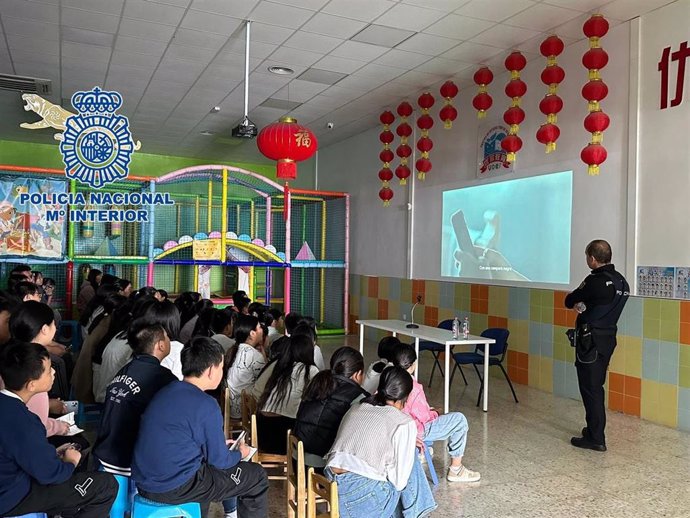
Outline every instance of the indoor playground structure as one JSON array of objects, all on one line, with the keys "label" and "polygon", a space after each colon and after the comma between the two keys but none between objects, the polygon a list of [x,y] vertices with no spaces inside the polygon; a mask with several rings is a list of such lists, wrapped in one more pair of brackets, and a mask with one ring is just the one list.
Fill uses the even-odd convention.
[{"label": "indoor playground structure", "polygon": [[[81,281],[80,266],[87,265],[129,280],[137,287],[148,285],[167,290],[171,297],[185,291],[196,291],[222,305],[231,303],[230,295],[238,289],[244,289],[252,299],[281,309],[313,316],[317,320],[320,335],[347,333],[349,209],[349,196],[344,193],[304,190],[284,187],[256,173],[231,166],[206,165],[182,169],[157,178],[130,176],[125,181],[105,186],[97,191],[104,205],[89,206],[90,196],[88,187],[65,178],[63,171],[0,165],[0,277],[5,278],[18,261],[25,262],[57,282],[57,294],[64,294],[64,299],[56,302],[70,315]],[[112,221],[107,223],[74,220],[72,209],[147,211],[147,222]],[[38,194],[51,203],[20,202],[21,193]],[[161,204],[133,205],[140,199],[151,200],[155,197]],[[124,197],[131,205],[114,205]],[[81,199],[85,200],[85,206],[69,205]],[[57,200],[70,200],[66,206]]]}]

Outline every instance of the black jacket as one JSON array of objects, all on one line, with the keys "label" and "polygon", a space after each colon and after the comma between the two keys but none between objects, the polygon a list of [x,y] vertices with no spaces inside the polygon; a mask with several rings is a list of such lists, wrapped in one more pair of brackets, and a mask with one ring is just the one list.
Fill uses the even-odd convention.
[{"label": "black jacket", "polygon": [[103,412],[94,449],[95,455],[104,465],[107,471],[120,472],[127,475],[131,464],[134,447],[139,431],[141,416],[156,393],[162,388],[177,379],[170,370],[160,365],[159,360],[151,355],[145,354],[136,356],[119,371],[107,388]]},{"label": "black jacket", "polygon": [[302,401],[298,410],[294,434],[303,442],[305,452],[320,456],[324,456],[330,449],[336,437],[339,427],[344,415],[350,408],[353,401],[361,396],[369,396],[367,392],[351,379],[340,376],[333,375],[338,385],[335,391],[326,400]]}]

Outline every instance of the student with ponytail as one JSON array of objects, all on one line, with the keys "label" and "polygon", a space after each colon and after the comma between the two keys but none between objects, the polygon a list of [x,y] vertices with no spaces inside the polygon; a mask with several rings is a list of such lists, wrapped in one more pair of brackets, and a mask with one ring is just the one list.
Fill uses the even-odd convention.
[{"label": "student with ponytail", "polygon": [[453,412],[441,415],[428,405],[423,386],[412,377],[416,367],[417,357],[414,347],[410,344],[402,344],[396,349],[393,361],[395,365],[404,369],[409,373],[412,380],[413,388],[406,402],[403,411],[414,419],[417,429],[417,436],[421,441],[430,442],[447,440],[451,463],[446,479],[451,482],[476,482],[480,480],[480,473],[470,470],[463,465],[462,461],[467,440],[468,426],[466,417],[461,412]]},{"label": "student with ponytail", "polygon": [[337,482],[338,488],[339,511],[341,518],[359,518],[367,516],[418,518],[429,514],[437,507],[430,488],[416,453],[416,429],[414,421],[402,411],[406,400],[412,390],[412,379],[406,371],[399,367],[389,367],[382,372],[376,394],[353,406],[343,419],[334,443],[327,455],[326,477]]},{"label": "student with ponytail", "polygon": [[362,355],[354,348],[344,346],[334,352],[330,361],[330,369],[319,372],[311,381],[303,394],[297,415],[294,433],[304,444],[305,464],[322,469],[325,465],[324,457],[334,442],[340,423],[352,404],[369,395],[360,385],[363,377],[364,364]]}]

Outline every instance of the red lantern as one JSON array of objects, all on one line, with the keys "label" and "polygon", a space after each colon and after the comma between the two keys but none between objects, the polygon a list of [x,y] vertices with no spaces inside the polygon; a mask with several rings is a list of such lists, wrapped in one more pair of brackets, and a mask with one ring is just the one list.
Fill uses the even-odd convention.
[{"label": "red lantern", "polygon": [[434,105],[435,101],[434,97],[429,93],[425,91],[418,99],[418,105],[424,110],[428,110]]},{"label": "red lantern", "polygon": [[385,183],[390,181],[393,177],[393,173],[390,168],[386,167],[384,167],[379,171],[378,176],[381,181]]},{"label": "red lantern", "polygon": [[607,157],[607,151],[600,143],[590,143],[581,151],[581,160],[588,165],[588,175],[595,175],[599,174],[599,165],[605,161]]},{"label": "red lantern", "polygon": [[607,20],[600,14],[594,14],[584,23],[583,28],[583,32],[587,38],[600,38],[607,34],[609,28],[609,24]]},{"label": "red lantern", "polygon": [[434,120],[429,114],[424,114],[417,119],[417,126],[422,130],[428,132],[428,130],[432,128],[434,124]]},{"label": "red lantern", "polygon": [[396,131],[397,135],[402,138],[406,138],[412,135],[412,128],[407,122],[403,122],[397,127]]},{"label": "red lantern", "polygon": [[401,163],[405,164],[406,163],[406,159],[410,157],[412,153],[412,150],[410,146],[406,144],[402,144],[398,146],[396,150],[396,154],[402,159]]},{"label": "red lantern", "polygon": [[541,79],[544,84],[549,85],[553,84],[558,85],[564,80],[565,74],[564,70],[558,65],[552,65],[546,67],[541,74]]},{"label": "red lantern", "polygon": [[488,67],[483,67],[476,71],[473,77],[474,81],[479,87],[478,94],[473,99],[473,105],[478,112],[478,118],[486,118],[486,113],[493,103],[491,96],[487,92],[487,86],[493,81],[493,74]]},{"label": "red lantern", "polygon": [[413,109],[412,107],[408,102],[404,101],[397,108],[397,114],[404,118],[408,117],[413,113]]},{"label": "red lantern", "polygon": [[430,160],[426,158],[421,158],[416,161],[415,166],[418,172],[418,179],[423,180],[425,179],[425,175],[432,169],[432,164]]},{"label": "red lantern", "polygon": [[516,158],[516,154],[522,147],[522,141],[519,136],[508,134],[501,142],[501,147],[507,154],[506,160],[509,162],[513,162]]},{"label": "red lantern", "polygon": [[406,185],[407,181],[411,174],[410,168],[406,165],[400,165],[396,168],[395,173],[396,177],[400,179],[400,185]]},{"label": "red lantern", "polygon": [[545,145],[546,147],[546,153],[550,153],[556,149],[556,141],[560,135],[560,130],[557,125],[552,124],[548,123],[541,126],[537,131],[536,135],[537,141]]},{"label": "red lantern", "polygon": [[511,125],[519,125],[524,121],[525,117],[525,113],[520,107],[514,106],[508,109],[504,114],[503,119],[506,124]]},{"label": "red lantern", "polygon": [[459,90],[453,81],[447,81],[440,87],[440,94],[445,100],[445,106],[440,110],[439,115],[440,119],[444,122],[444,128],[448,129],[452,128],[452,123],[457,117],[458,113],[456,108],[452,104],[453,100],[458,94]]},{"label": "red lantern", "polygon": [[584,126],[586,130],[592,134],[592,143],[601,143],[603,138],[602,133],[609,127],[610,121],[609,116],[602,111],[596,111],[588,114],[584,120]]},{"label": "red lantern", "polygon": [[388,166],[388,164],[394,160],[395,156],[392,150],[388,149],[385,149],[381,151],[379,155],[379,159],[387,166]]},{"label": "red lantern", "polygon": [[458,87],[454,82],[449,80],[447,81],[441,86],[440,91],[441,96],[446,99],[452,99],[456,97],[459,91]]},{"label": "red lantern", "polygon": [[519,71],[523,70],[527,62],[525,57],[519,52],[515,51],[510,54],[506,59],[504,64],[506,69],[510,71]]},{"label": "red lantern", "polygon": [[593,70],[591,69],[598,70],[603,69],[608,63],[609,59],[608,54],[601,47],[595,47],[590,49],[583,55],[582,60],[582,64],[588,69]]},{"label": "red lantern", "polygon": [[379,139],[383,144],[388,145],[392,143],[394,139],[394,134],[389,130],[384,130],[384,131],[380,133]]},{"label": "red lantern", "polygon": [[599,109],[599,102],[608,96],[608,86],[600,79],[596,80],[592,80],[585,84],[582,89],[582,95],[589,103],[589,111],[595,111]]},{"label": "red lantern", "polygon": [[439,115],[440,119],[444,122],[444,128],[449,130],[452,126],[452,122],[456,119],[458,114],[457,110],[453,105],[447,104],[440,110]]},{"label": "red lantern", "polygon": [[547,122],[556,122],[556,114],[562,110],[563,106],[563,101],[558,95],[554,94],[548,94],[539,102],[539,108],[542,113],[547,116],[552,115],[554,120]]},{"label": "red lantern", "polygon": [[390,204],[390,200],[392,200],[394,195],[393,191],[388,187],[384,186],[379,192],[379,196],[380,198],[383,202],[384,207],[388,207]]},{"label": "red lantern", "polygon": [[277,168],[277,177],[286,180],[295,179],[297,171],[296,162],[308,159],[316,152],[318,145],[315,135],[306,127],[298,124],[296,120],[290,117],[284,117],[277,121],[263,128],[257,138],[257,147],[263,155],[270,159],[278,161]]},{"label": "red lantern", "polygon": [[481,92],[474,97],[472,102],[473,106],[478,112],[478,118],[483,118],[486,116],[486,112],[491,108],[493,102],[492,98],[489,94],[485,92]]},{"label": "red lantern", "polygon": [[505,86],[505,92],[508,97],[513,98],[518,98],[524,96],[527,90],[526,84],[520,79],[513,79]]},{"label": "red lantern", "polygon": [[388,111],[384,111],[380,116],[380,120],[383,125],[387,127],[388,126],[394,122],[395,118],[395,117],[392,112]]},{"label": "red lantern", "polygon": [[554,57],[554,58],[562,53],[564,49],[564,43],[559,37],[555,35],[551,35],[542,42],[540,46],[540,52],[545,58]]},{"label": "red lantern", "polygon": [[431,151],[433,147],[433,141],[427,137],[421,137],[417,143],[417,147],[420,152],[422,152],[422,154],[427,153]]}]

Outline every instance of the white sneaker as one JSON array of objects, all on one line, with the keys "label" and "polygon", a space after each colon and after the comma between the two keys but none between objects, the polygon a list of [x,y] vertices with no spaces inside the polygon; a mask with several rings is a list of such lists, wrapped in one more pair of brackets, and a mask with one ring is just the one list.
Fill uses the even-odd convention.
[{"label": "white sneaker", "polygon": [[481,477],[480,473],[470,470],[464,466],[460,466],[459,468],[449,468],[448,473],[446,478],[450,482],[475,482],[480,481]]},{"label": "white sneaker", "polygon": [[224,518],[238,518],[237,511],[236,509],[235,511],[234,511],[227,513],[224,514]]}]

